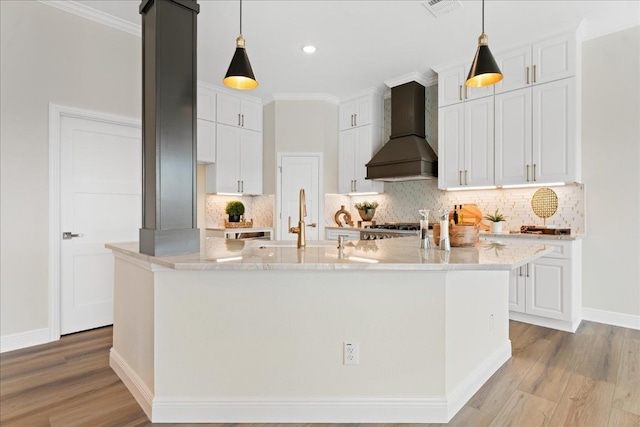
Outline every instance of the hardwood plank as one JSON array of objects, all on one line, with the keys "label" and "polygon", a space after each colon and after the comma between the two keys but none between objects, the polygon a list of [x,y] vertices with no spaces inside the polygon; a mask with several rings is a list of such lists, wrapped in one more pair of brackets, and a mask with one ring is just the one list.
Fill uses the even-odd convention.
[{"label": "hardwood plank", "polygon": [[599,427],[608,425],[614,389],[614,384],[596,380],[574,373],[571,378],[563,396],[558,404],[551,420],[550,426],[562,426]]},{"label": "hardwood plank", "polygon": [[626,339],[624,341],[615,390],[613,406],[640,416],[640,340]]},{"label": "hardwood plank", "polygon": [[583,353],[585,344],[585,340],[579,338],[575,335],[567,332],[558,331],[551,339],[550,343],[519,385],[518,389],[553,402],[558,402],[562,396],[572,374],[579,359],[579,355]]},{"label": "hardwood plank", "polygon": [[593,379],[612,383],[616,382],[617,375],[624,338],[623,339],[624,331],[620,328],[611,327],[606,334],[587,334],[579,335],[579,339],[584,340],[585,347],[576,366],[576,372],[582,375]]},{"label": "hardwood plank", "polygon": [[491,425],[492,427],[507,426],[523,426],[532,427],[539,426],[543,427],[548,425],[556,407],[556,403],[521,391],[516,391],[495,418]]},{"label": "hardwood plank", "polygon": [[[491,415],[474,408],[468,406],[464,406],[450,421],[449,423],[443,424],[436,423],[424,424],[396,424],[396,426],[401,427],[411,426],[420,427],[440,427],[444,426],[451,427],[467,427],[471,426],[476,427],[488,427],[495,418]],[[375,424],[372,426],[380,427],[380,424]],[[362,424],[357,425],[362,427]]]},{"label": "hardwood plank", "polygon": [[640,415],[630,413],[626,411],[620,409],[612,408],[608,426],[611,427],[640,427]]},{"label": "hardwood plank", "polygon": [[626,328],[625,331],[625,339],[629,339],[640,340],[640,329],[630,329]]}]

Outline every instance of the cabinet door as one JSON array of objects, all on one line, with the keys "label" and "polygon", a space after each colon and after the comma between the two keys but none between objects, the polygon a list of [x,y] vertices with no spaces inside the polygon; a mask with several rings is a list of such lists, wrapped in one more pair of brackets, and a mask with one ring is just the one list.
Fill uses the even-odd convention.
[{"label": "cabinet door", "polygon": [[494,101],[493,97],[489,97],[467,102],[465,102],[464,115],[465,130],[464,139],[464,163],[462,180],[465,186],[494,186]]},{"label": "cabinet door", "polygon": [[531,87],[504,93],[495,96],[495,181],[495,185],[505,185],[522,184],[531,181],[532,163],[531,159],[532,153],[532,132],[531,123],[532,119],[531,106]]},{"label": "cabinet door", "polygon": [[356,105],[355,101],[351,101],[340,104],[339,109],[339,130],[346,130],[351,128],[355,126],[354,123],[355,105]]},{"label": "cabinet door", "polygon": [[532,176],[533,180],[541,183],[558,182],[568,182],[578,180],[577,171],[577,136],[576,125],[577,121],[575,77],[535,86],[533,90],[533,130],[532,134],[533,156]]},{"label": "cabinet door", "polygon": [[354,100],[354,122],[355,126],[360,126],[367,125],[372,123],[372,117],[373,109],[372,100],[370,96],[365,96]]},{"label": "cabinet door", "polygon": [[532,75],[533,84],[539,84],[574,76],[576,71],[576,42],[575,35],[568,34],[540,42],[533,45],[533,64],[535,68]]},{"label": "cabinet door", "polygon": [[347,228],[341,229],[325,229],[325,238],[328,240],[338,240],[339,236],[344,236],[344,240],[360,240],[360,232],[357,230],[351,230]]},{"label": "cabinet door", "polygon": [[240,192],[240,148],[241,142],[240,135],[241,129],[234,127],[221,124],[217,124],[217,142],[216,147],[217,151],[216,155],[215,192],[234,193]]},{"label": "cabinet door", "polygon": [[530,86],[532,81],[532,62],[531,45],[525,46],[502,53],[496,56],[496,61],[503,75],[503,79],[495,85],[495,93],[497,94],[517,89],[525,88]]},{"label": "cabinet door", "polygon": [[212,121],[216,121],[216,92],[211,89],[198,85],[197,92],[197,118]]},{"label": "cabinet door", "polygon": [[198,119],[197,122],[197,161],[200,163],[211,163],[215,162],[216,148],[216,127],[214,122]]},{"label": "cabinet door", "polygon": [[262,104],[257,102],[252,102],[245,100],[241,100],[241,125],[243,128],[262,132],[263,118],[263,113]]},{"label": "cabinet door", "polygon": [[217,117],[216,122],[224,124],[231,126],[241,126],[241,101],[239,98],[226,94],[221,93],[217,95]]},{"label": "cabinet door", "polygon": [[240,157],[241,189],[244,194],[258,195],[262,195],[262,176],[263,158],[262,133],[250,130],[241,129]]},{"label": "cabinet door", "polygon": [[525,293],[526,273],[527,265],[518,268],[510,272],[509,291],[509,310],[524,313],[525,311]]},{"label": "cabinet door", "polygon": [[443,70],[438,74],[438,103],[439,107],[445,106],[462,102],[464,100],[463,95],[463,86],[466,78],[464,66],[459,66]]},{"label": "cabinet door", "polygon": [[350,129],[352,130],[341,131],[339,137],[338,164],[338,191],[342,194],[353,192],[353,181],[355,176],[355,172],[354,168],[355,164],[355,155],[356,129]]},{"label": "cabinet door", "polygon": [[439,109],[438,144],[438,151],[439,155],[438,164],[438,187],[442,189],[460,187],[462,186],[462,165],[464,161],[464,104],[460,103]]},{"label": "cabinet door", "polygon": [[366,165],[371,159],[374,153],[380,145],[375,140],[376,138],[373,125],[367,125],[355,129],[356,133],[354,148],[354,191],[359,193],[368,192],[383,192],[383,183],[379,181],[369,180],[366,179]]},{"label": "cabinet door", "polygon": [[571,266],[569,260],[543,257],[531,263],[532,267],[532,273],[527,284],[526,291],[526,312],[530,314],[563,320],[571,320],[570,304],[571,298],[570,270]]}]

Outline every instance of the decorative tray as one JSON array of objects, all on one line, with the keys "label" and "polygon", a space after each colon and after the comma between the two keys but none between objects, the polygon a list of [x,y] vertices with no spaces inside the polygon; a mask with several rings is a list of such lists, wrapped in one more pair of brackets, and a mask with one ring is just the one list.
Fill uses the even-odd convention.
[{"label": "decorative tray", "polygon": [[520,227],[520,233],[533,234],[559,235],[571,235],[571,228],[549,228],[531,225],[524,225]]},{"label": "decorative tray", "polygon": [[224,223],[225,228],[253,228],[253,219],[249,220],[251,221],[230,222],[226,219],[225,218]]}]

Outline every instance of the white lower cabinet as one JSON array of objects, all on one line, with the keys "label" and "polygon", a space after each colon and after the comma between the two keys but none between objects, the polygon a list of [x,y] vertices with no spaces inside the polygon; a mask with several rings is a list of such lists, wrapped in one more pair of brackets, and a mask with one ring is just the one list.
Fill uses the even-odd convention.
[{"label": "white lower cabinet", "polygon": [[511,319],[556,329],[574,332],[580,324],[581,318],[581,241],[531,240],[527,240],[532,243],[538,243],[555,247],[556,251],[511,271],[509,290],[509,307]]}]

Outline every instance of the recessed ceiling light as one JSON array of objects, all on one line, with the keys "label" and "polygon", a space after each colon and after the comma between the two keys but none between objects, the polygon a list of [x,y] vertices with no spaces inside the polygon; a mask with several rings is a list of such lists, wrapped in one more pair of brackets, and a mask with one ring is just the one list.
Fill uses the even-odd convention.
[{"label": "recessed ceiling light", "polygon": [[306,45],[302,47],[302,50],[306,53],[313,53],[316,51],[316,47],[311,45]]}]

